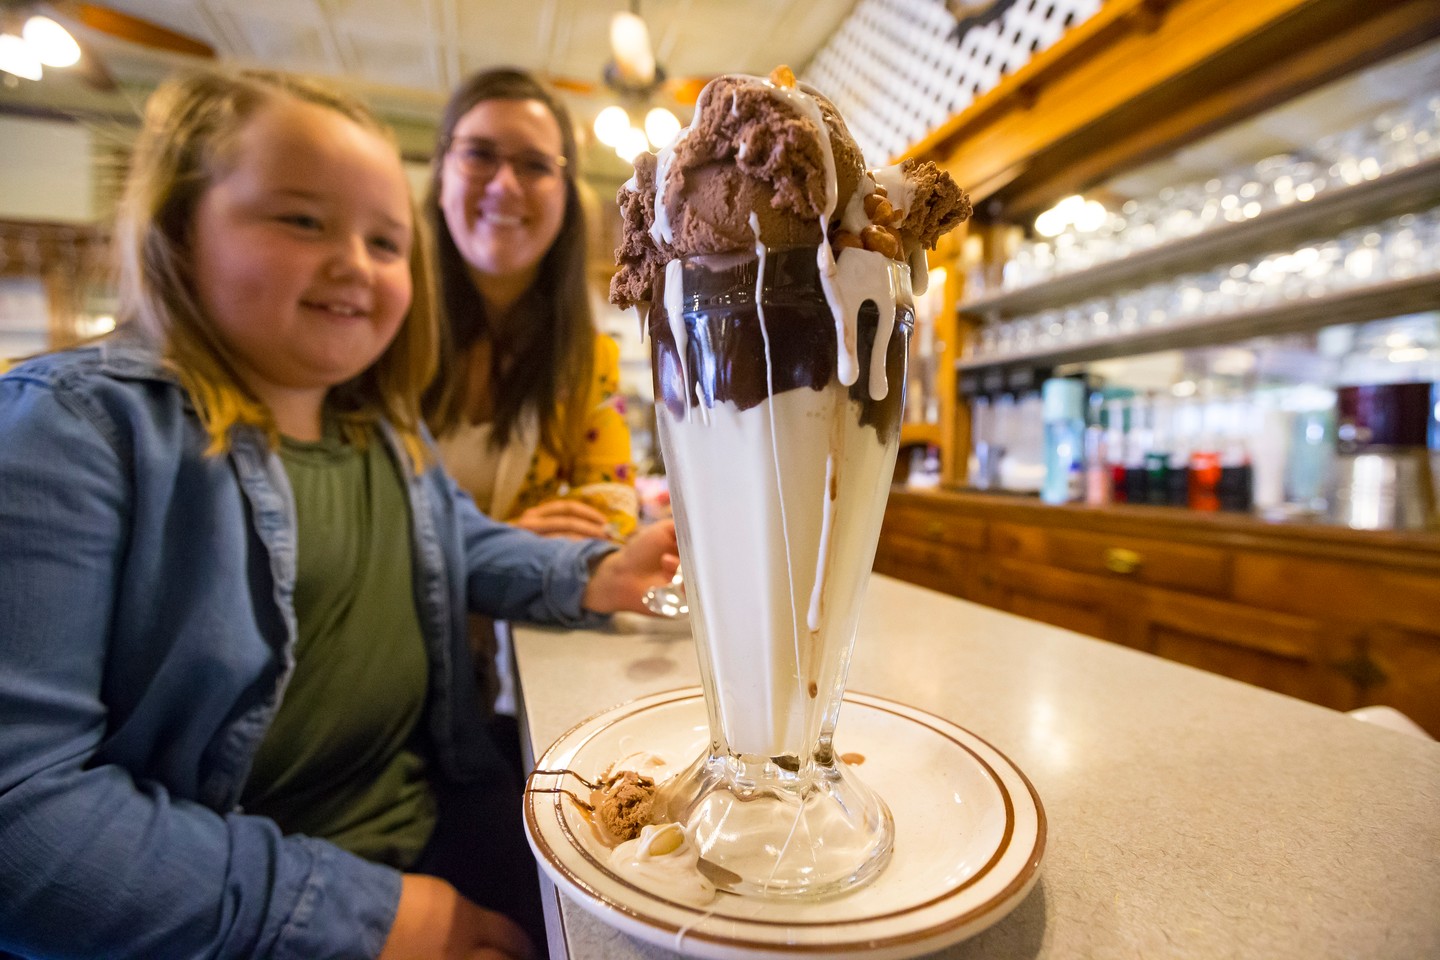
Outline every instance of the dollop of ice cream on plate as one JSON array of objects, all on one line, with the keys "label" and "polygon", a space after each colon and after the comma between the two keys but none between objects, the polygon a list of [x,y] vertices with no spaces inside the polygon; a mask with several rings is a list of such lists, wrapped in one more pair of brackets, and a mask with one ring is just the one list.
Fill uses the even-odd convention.
[{"label": "dollop of ice cream on plate", "polygon": [[695,906],[705,906],[715,898],[716,888],[700,871],[698,850],[680,823],[644,825],[637,837],[621,844],[610,853],[610,867],[618,875],[646,891],[674,901]]}]

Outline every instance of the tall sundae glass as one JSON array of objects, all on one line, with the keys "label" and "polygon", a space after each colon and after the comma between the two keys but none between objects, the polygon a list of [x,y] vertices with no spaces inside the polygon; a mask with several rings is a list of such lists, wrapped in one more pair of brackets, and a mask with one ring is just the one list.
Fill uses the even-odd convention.
[{"label": "tall sundae glass", "polygon": [[888,861],[893,841],[892,817],[884,802],[836,757],[832,744],[864,590],[873,558],[897,450],[911,310],[902,304],[882,326],[873,305],[859,315],[857,360],[874,375],[845,386],[837,375],[836,328],[817,273],[814,247],[771,250],[757,257],[702,255],[678,260],[669,273],[684,289],[650,317],[658,427],[672,498],[710,726],[710,749],[693,770],[661,792],[667,818],[687,823],[704,858],[735,892],[770,895],[829,894],[865,881]]},{"label": "tall sundae glass", "polygon": [[899,441],[908,343],[913,323],[911,261],[924,268],[923,248],[970,212],[963,193],[930,165],[909,164],[870,173],[832,104],[813,91],[772,73],[772,78],[721,77],[702,91],[691,126],[657,159],[641,158],[619,199],[627,225],[610,298],[620,306],[648,302],[658,432],[669,484],[708,715],[709,747],[686,771],[659,786],[655,819],[683,823],[715,885],[740,895],[817,898],[849,890],[879,874],[891,856],[895,826],[885,802],[838,757],[833,744],[863,596],[872,564]]}]

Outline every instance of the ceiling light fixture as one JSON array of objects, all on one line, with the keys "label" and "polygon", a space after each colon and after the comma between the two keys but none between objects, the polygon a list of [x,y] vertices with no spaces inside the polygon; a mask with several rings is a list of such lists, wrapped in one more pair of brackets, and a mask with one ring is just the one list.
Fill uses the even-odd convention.
[{"label": "ceiling light fixture", "polygon": [[1095,232],[1104,225],[1108,216],[1106,208],[1097,201],[1087,201],[1081,196],[1075,195],[1064,198],[1053,207],[1037,216],[1034,224],[1036,232],[1047,238],[1055,237],[1072,228],[1081,233]]},{"label": "ceiling light fixture", "polygon": [[48,17],[37,15],[28,18],[23,28],[22,37],[43,65],[55,67],[67,67],[76,64],[81,56],[80,47],[68,31],[61,25]]},{"label": "ceiling light fixture", "polygon": [[681,130],[681,123],[671,111],[663,107],[655,107],[648,111],[645,118],[645,133],[650,143],[659,150],[672,145]]},{"label": "ceiling light fixture", "polygon": [[634,159],[641,153],[647,151],[649,145],[646,135],[641,129],[632,126],[625,130],[620,140],[615,147],[617,155],[627,162],[633,163]]},{"label": "ceiling light fixture", "polygon": [[[22,78],[37,81],[43,77],[42,66],[69,67],[79,62],[82,54],[81,48],[69,31],[59,23],[45,16],[35,15],[27,18],[18,35],[11,33],[0,34],[0,70]],[[18,24],[18,18],[11,21],[11,25]]]},{"label": "ceiling light fixture", "polygon": [[669,146],[674,142],[681,129],[681,122],[671,111],[663,107],[654,107],[647,112],[643,128],[635,124],[626,110],[616,104],[602,109],[594,121],[593,128],[596,137],[601,143],[614,148],[619,157],[631,163],[639,153],[648,150],[659,150]]},{"label": "ceiling light fixture", "polygon": [[593,127],[596,136],[599,141],[607,146],[614,147],[618,145],[625,132],[631,128],[631,120],[626,110],[618,105],[610,105],[601,110],[595,119]]},{"label": "ceiling light fixture", "polygon": [[657,106],[645,113],[643,128],[630,117],[632,113],[638,115],[665,81],[666,74],[656,61],[647,24],[640,16],[638,0],[630,0],[629,9],[614,13],[610,25],[611,60],[604,69],[605,82],[619,97],[624,105],[609,105],[596,116],[593,127],[597,140],[616,149],[617,155],[631,163],[642,151],[662,149],[673,144],[681,129],[681,123],[671,110]]},{"label": "ceiling light fixture", "polygon": [[0,36],[0,70],[25,79],[37,81],[41,79],[43,72],[41,63],[32,47],[19,36],[7,33]]},{"label": "ceiling light fixture", "polygon": [[635,9],[614,13],[610,26],[610,38],[615,67],[624,86],[642,88],[654,83],[657,71],[657,65],[651,49],[648,27]]}]

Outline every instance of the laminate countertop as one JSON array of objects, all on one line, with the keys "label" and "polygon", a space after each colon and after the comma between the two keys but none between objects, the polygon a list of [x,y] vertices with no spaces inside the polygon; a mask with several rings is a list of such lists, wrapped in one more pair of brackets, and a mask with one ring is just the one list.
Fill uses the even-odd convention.
[{"label": "laminate countertop", "polygon": [[[1196,958],[1415,960],[1440,956],[1440,744],[1369,724],[1340,713],[1131,650],[882,577],[873,577],[865,600],[848,689],[896,700],[950,720],[999,748],[1030,780],[1044,806],[1049,831],[1038,882],[1023,902],[993,927],[931,956],[947,958]],[[612,630],[571,632],[516,626],[514,646],[522,699],[522,727],[535,757],[583,719],[646,694],[699,684],[698,666],[689,633],[620,617]],[[553,957],[577,960],[654,960],[678,955],[617,932],[547,885]]]}]

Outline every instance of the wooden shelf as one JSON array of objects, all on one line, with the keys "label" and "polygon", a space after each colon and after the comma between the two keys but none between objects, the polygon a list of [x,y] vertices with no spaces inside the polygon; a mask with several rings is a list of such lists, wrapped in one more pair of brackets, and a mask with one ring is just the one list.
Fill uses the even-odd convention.
[{"label": "wooden shelf", "polygon": [[1247,221],[1226,224],[1194,236],[1161,245],[1088,269],[1065,274],[1031,286],[977,299],[959,306],[959,313],[989,320],[1069,305],[1090,296],[1141,286],[1151,281],[1275,251],[1322,236],[1332,237],[1343,230],[1427,207],[1440,198],[1440,156],[1416,166],[1372,181],[1322,192],[1312,200],[1269,211]]},{"label": "wooden shelf", "polygon": [[968,371],[1014,366],[1050,366],[1061,363],[1090,361],[1171,349],[1209,345],[1262,336],[1304,331],[1334,324],[1361,322],[1431,309],[1440,309],[1440,274],[1434,274],[1364,286],[1324,296],[1299,298],[1258,309],[1215,316],[1200,316],[1173,321],[1161,327],[1098,341],[1052,347],[1002,357],[964,358],[957,362],[957,370]]}]

